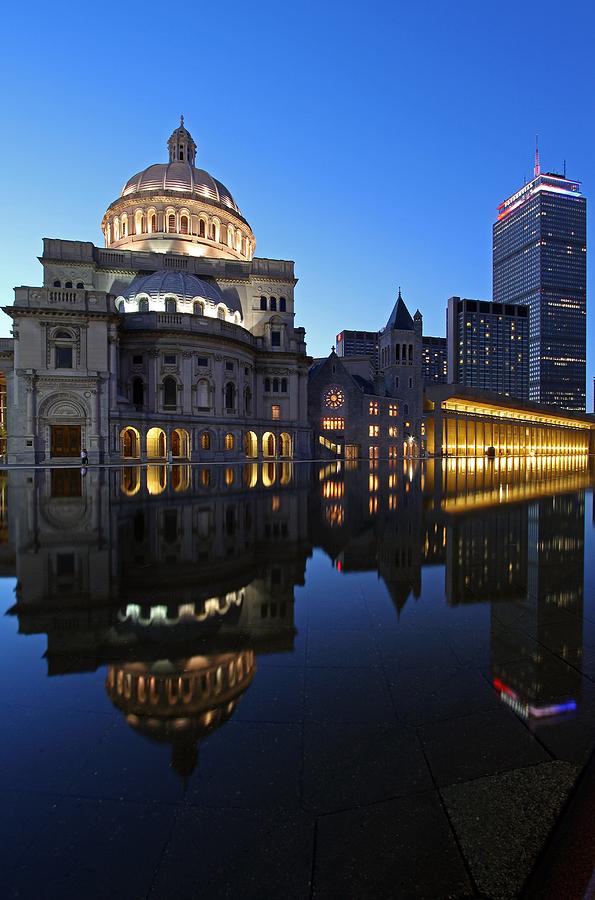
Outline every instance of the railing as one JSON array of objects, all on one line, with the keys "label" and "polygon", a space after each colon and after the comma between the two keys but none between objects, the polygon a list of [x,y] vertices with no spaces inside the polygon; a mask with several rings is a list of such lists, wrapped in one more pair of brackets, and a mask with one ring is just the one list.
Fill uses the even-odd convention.
[{"label": "railing", "polygon": [[77,303],[79,298],[77,290],[66,290],[54,289],[48,291],[48,299],[50,303]]},{"label": "railing", "polygon": [[178,314],[158,313],[157,316],[157,320],[158,324],[165,324],[182,325],[182,316]]}]

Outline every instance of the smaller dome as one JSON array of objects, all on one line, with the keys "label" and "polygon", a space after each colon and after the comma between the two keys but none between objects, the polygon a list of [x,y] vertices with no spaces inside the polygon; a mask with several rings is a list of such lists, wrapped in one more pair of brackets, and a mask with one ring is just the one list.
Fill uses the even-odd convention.
[{"label": "smaller dome", "polygon": [[196,297],[208,300],[215,304],[224,303],[229,306],[218,287],[213,283],[204,281],[193,275],[177,271],[159,270],[148,275],[136,277],[122,294],[127,300],[134,300],[139,295],[147,296],[154,300],[162,299],[167,295],[174,295],[180,299],[191,300]]}]

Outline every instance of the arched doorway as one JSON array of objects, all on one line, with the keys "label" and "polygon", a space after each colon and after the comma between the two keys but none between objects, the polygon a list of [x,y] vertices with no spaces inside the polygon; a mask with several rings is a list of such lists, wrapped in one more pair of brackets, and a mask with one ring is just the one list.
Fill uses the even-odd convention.
[{"label": "arched doorway", "polygon": [[276,444],[275,435],[270,432],[264,432],[262,439],[262,446],[263,456],[266,458],[274,458],[276,451]]},{"label": "arched doorway", "polygon": [[158,458],[163,459],[166,455],[166,438],[165,433],[161,428],[153,427],[147,432],[146,441],[146,450],[148,458]]},{"label": "arched doorway", "polygon": [[280,456],[284,458],[292,458],[293,454],[292,449],[292,442],[291,435],[285,432],[280,434]]},{"label": "arched doorway", "polygon": [[246,457],[250,459],[255,459],[258,455],[258,443],[256,434],[252,431],[247,431],[244,437],[244,449]]},{"label": "arched doorway", "polygon": [[171,446],[172,456],[175,458],[188,458],[189,454],[189,433],[184,429],[174,429],[171,435]]},{"label": "arched doorway", "polygon": [[134,428],[129,426],[123,429],[120,434],[121,448],[121,454],[123,458],[133,458],[135,459],[140,457],[140,436],[138,431]]}]

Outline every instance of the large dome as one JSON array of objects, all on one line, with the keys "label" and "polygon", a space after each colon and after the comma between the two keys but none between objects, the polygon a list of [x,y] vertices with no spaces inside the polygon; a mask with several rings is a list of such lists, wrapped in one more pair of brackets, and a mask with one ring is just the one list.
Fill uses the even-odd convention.
[{"label": "large dome", "polygon": [[168,295],[173,295],[182,300],[190,301],[196,298],[206,299],[216,304],[224,302],[223,297],[218,287],[193,275],[175,271],[160,270],[148,275],[136,277],[122,294],[127,300],[136,300],[137,296],[144,296],[154,300],[164,298]]},{"label": "large dome", "polygon": [[256,242],[250,226],[243,216],[231,193],[224,184],[202,169],[196,168],[196,143],[184,125],[182,116],[179,127],[173,131],[168,141],[169,162],[155,163],[132,176],[125,184],[118,199],[109,206],[103,218],[101,227],[104,234],[106,248],[183,254],[245,261],[253,258]]},{"label": "large dome", "polygon": [[122,190],[121,197],[143,192],[183,192],[206,198],[221,204],[241,215],[240,210],[228,189],[221,183],[204,170],[196,168],[186,161],[153,164],[130,178]]}]

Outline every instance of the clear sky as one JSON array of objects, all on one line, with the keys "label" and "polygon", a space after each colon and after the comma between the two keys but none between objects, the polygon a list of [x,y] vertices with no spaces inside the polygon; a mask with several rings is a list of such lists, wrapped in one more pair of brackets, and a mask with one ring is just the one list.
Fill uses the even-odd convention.
[{"label": "clear sky", "polygon": [[[2,303],[11,304],[14,285],[40,283],[39,255],[43,236],[103,242],[98,223],[128,177],[151,163],[167,159],[166,141],[182,114],[198,145],[198,163],[228,186],[256,234],[258,255],[296,260],[296,321],[306,327],[309,353],[326,355],[341,328],[377,329],[388,318],[399,284],[412,313],[418,307],[424,315],[424,333],[445,334],[445,302],[449,296],[491,297],[491,230],[497,204],[531,177],[536,132],[544,170],[561,169],[565,158],[569,177],[580,179],[590,203],[595,202],[595,71],[591,54],[595,39],[595,8],[588,2],[410,2],[238,2],[173,4],[172,3],[11,3],[4,12],[1,65],[4,101],[1,128],[4,215],[0,218]],[[594,315],[592,301],[589,319],[588,409],[592,407]],[[0,317],[0,334],[9,334],[9,319]],[[589,266],[589,298],[595,293]]]}]

